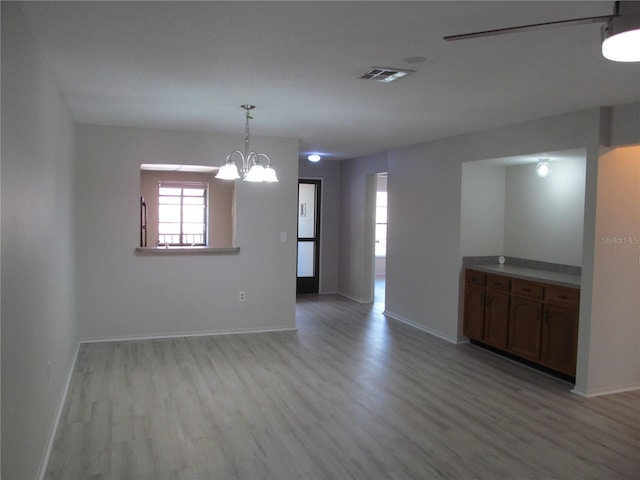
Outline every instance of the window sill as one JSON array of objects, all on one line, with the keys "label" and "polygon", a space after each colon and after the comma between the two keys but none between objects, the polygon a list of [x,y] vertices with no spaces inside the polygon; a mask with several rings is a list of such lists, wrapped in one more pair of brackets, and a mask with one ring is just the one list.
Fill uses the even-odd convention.
[{"label": "window sill", "polygon": [[209,248],[211,247],[171,247],[167,248],[163,247],[137,247],[134,252],[136,256],[170,256],[201,255],[232,255],[239,254],[241,248],[237,247]]}]

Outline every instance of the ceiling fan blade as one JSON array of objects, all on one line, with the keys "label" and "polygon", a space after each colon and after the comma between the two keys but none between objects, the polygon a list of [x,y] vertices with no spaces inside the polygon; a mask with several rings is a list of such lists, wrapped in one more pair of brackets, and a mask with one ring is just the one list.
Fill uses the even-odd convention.
[{"label": "ceiling fan blade", "polygon": [[557,26],[580,25],[604,22],[617,15],[604,15],[606,16],[587,17],[575,19],[548,22],[533,24],[497,29],[456,35],[446,36],[442,38],[447,41],[454,41],[475,38],[493,36],[518,32],[528,31]]}]

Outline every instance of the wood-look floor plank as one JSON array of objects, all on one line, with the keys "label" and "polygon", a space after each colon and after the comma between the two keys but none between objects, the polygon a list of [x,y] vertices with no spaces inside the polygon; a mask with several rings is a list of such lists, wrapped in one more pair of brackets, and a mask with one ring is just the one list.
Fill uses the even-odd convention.
[{"label": "wood-look floor plank", "polygon": [[571,394],[569,384],[516,364],[469,345],[452,345],[383,316],[378,305],[363,305],[338,296],[301,296],[297,309],[298,331],[88,344],[82,345],[45,477],[50,480],[111,479],[153,480],[260,479],[395,479],[640,479],[640,391],[587,399]]}]

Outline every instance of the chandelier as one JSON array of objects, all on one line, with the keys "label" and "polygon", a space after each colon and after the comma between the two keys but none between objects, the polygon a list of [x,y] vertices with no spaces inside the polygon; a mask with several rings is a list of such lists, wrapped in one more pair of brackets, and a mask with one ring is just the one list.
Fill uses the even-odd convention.
[{"label": "chandelier", "polygon": [[[226,180],[233,180],[241,178],[245,181],[250,182],[279,182],[275,170],[271,165],[271,161],[266,154],[250,151],[249,146],[250,129],[249,128],[249,120],[253,119],[249,112],[256,107],[253,105],[240,105],[245,111],[245,129],[244,152],[238,150],[234,151],[228,155],[225,162],[220,168],[215,178]],[[240,172],[235,162],[238,158],[242,160]],[[263,166],[261,162],[262,158],[267,163]]]}]

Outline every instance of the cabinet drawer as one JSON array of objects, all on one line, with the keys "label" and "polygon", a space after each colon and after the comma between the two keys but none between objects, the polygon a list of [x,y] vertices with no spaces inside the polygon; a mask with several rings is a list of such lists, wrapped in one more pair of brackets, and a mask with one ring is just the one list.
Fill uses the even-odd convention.
[{"label": "cabinet drawer", "polygon": [[485,285],[485,274],[476,271],[470,270],[465,270],[465,282],[468,284],[484,287]]},{"label": "cabinet drawer", "polygon": [[511,279],[503,276],[487,274],[486,277],[486,287],[492,289],[496,290],[509,291],[511,284]]},{"label": "cabinet drawer", "polygon": [[523,280],[518,279],[514,279],[512,282],[511,292],[516,295],[525,297],[533,299],[537,299],[542,300],[544,290],[543,285]]},{"label": "cabinet drawer", "polygon": [[580,293],[578,289],[566,288],[555,286],[547,286],[545,289],[545,302],[548,303],[571,308],[579,308]]}]

